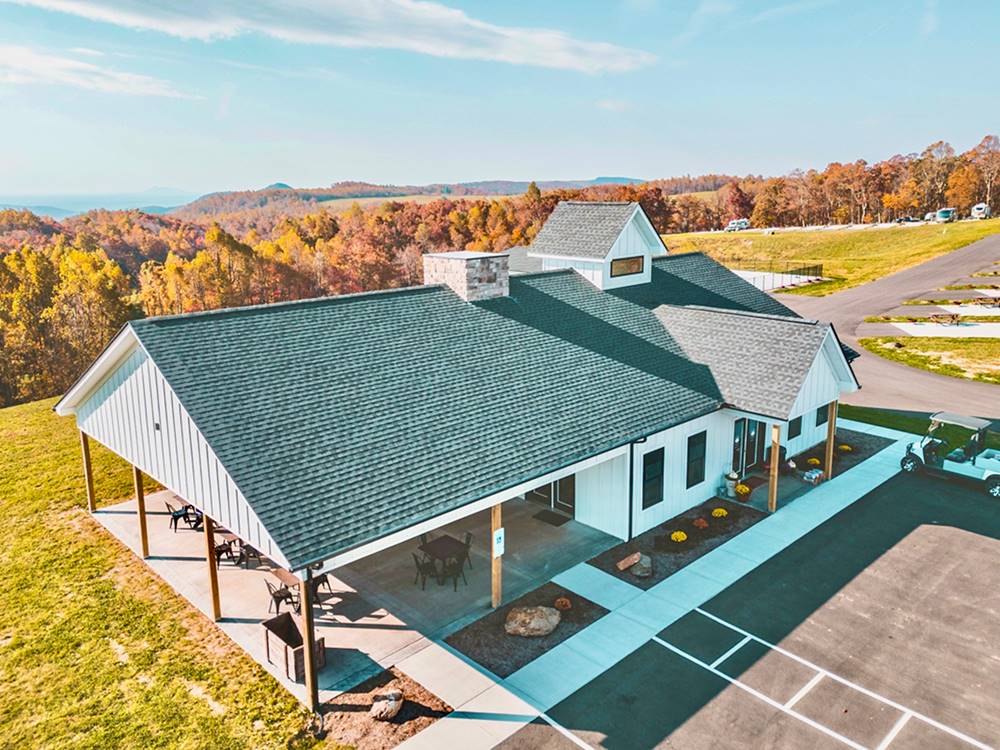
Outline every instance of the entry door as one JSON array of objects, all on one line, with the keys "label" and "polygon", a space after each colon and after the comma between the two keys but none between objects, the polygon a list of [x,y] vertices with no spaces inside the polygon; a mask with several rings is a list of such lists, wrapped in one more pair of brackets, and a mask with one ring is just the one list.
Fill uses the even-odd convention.
[{"label": "entry door", "polygon": [[525,493],[525,499],[537,503],[573,516],[575,512],[575,475],[571,475],[553,483],[545,484]]},{"label": "entry door", "polygon": [[555,484],[555,491],[553,501],[553,507],[571,516],[575,515],[575,475],[571,475],[559,480]]},{"label": "entry door", "polygon": [[552,506],[552,494],[553,484],[544,484],[525,493],[525,499],[548,507]]},{"label": "entry door", "polygon": [[763,462],[764,455],[764,449],[766,428],[765,424],[756,420],[747,419],[746,422],[746,433],[744,441],[744,462],[743,471],[745,474]]}]

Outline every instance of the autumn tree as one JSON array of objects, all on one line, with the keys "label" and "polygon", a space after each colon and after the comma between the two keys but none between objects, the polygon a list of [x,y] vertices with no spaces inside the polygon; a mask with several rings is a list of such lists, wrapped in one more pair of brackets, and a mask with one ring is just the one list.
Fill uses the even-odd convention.
[{"label": "autumn tree", "polygon": [[984,201],[992,208],[995,213],[1000,213],[1000,170],[1000,138],[995,135],[987,135],[978,145],[971,150],[967,156],[970,163],[976,167],[980,174],[982,180]]},{"label": "autumn tree", "polygon": [[744,218],[749,218],[753,210],[753,202],[751,198],[740,186],[738,182],[734,181],[729,183],[722,189],[723,193],[722,205],[723,207],[723,221]]},{"label": "autumn tree", "polygon": [[958,208],[963,214],[968,212],[975,203],[979,202],[982,180],[979,171],[974,164],[967,163],[959,166],[949,175],[946,193],[946,200],[949,205]]}]

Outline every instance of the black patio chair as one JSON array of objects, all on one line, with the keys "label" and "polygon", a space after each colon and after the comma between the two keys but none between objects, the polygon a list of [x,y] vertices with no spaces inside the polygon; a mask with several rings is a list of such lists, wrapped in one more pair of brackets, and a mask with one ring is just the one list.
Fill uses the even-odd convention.
[{"label": "black patio chair", "polygon": [[297,614],[300,610],[299,599],[288,587],[275,585],[269,581],[265,580],[270,595],[271,601],[269,607],[269,613],[273,610],[275,614],[280,614],[281,603],[288,603]]},{"label": "black patio chair", "polygon": [[427,544],[433,537],[428,533],[424,533],[419,535],[420,545],[422,546]]},{"label": "black patio chair", "polygon": [[176,533],[178,529],[178,524],[180,520],[185,520],[186,523],[187,512],[187,508],[178,509],[174,507],[169,503],[165,502],[166,509],[170,515],[170,521],[169,519],[170,528]]},{"label": "black patio chair", "polygon": [[214,551],[217,567],[218,569],[221,565],[221,561],[224,556],[231,561],[235,562],[235,556],[233,552],[231,541],[224,541],[215,544]]},{"label": "black patio chair", "polygon": [[426,557],[422,558],[415,553],[411,553],[415,564],[416,572],[414,583],[415,586],[419,580],[422,590],[426,590],[426,581],[428,577],[439,579],[437,568],[433,560]]},{"label": "black patio chair", "polygon": [[236,562],[237,566],[244,564],[247,569],[251,568],[249,564],[251,559],[255,560],[258,566],[262,563],[262,554],[252,546],[244,542],[240,541],[238,557]]},{"label": "black patio chair", "polygon": [[184,520],[191,529],[196,530],[201,530],[204,520],[202,512],[198,509],[191,505],[186,505],[184,508],[185,515]]},{"label": "black patio chair", "polygon": [[467,587],[468,583],[464,573],[464,561],[460,559],[448,559],[444,566],[442,579],[446,580],[450,579],[453,580],[453,588],[456,593],[458,579],[460,576]]},{"label": "black patio chair", "polygon": [[323,573],[310,579],[310,584],[311,590],[315,599],[319,600],[319,591],[321,587],[325,585],[329,593],[333,593],[331,584],[327,573]]}]

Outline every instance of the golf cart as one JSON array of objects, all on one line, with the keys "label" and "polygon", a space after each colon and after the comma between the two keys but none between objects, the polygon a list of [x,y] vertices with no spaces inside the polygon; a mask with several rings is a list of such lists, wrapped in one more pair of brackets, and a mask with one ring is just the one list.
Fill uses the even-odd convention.
[{"label": "golf cart", "polygon": [[[927,432],[918,445],[909,442],[900,464],[904,472],[911,473],[923,470],[944,474],[954,474],[982,481],[988,494],[992,497],[1000,499],[1000,450],[985,447],[986,435],[992,422],[987,420],[943,412],[931,415],[931,422]],[[939,437],[943,425],[950,425],[971,432],[965,443],[950,450],[947,441]]]}]

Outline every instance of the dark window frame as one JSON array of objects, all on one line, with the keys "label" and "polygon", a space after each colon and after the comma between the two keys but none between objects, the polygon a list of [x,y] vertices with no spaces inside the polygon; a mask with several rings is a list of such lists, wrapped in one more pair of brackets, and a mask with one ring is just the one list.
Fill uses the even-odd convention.
[{"label": "dark window frame", "polygon": [[[644,272],[645,262],[645,256],[641,255],[639,256],[631,256],[620,258],[612,259],[610,267],[610,276],[613,278],[641,274]],[[616,265],[620,265],[623,263],[633,262],[639,260],[639,265],[638,270],[616,271]]]},{"label": "dark window frame", "polygon": [[705,481],[707,442],[707,431],[703,431],[690,435],[687,440],[687,455],[686,488],[691,488]]},{"label": "dark window frame", "polygon": [[828,404],[817,408],[816,413],[816,426],[820,426],[827,423],[829,417],[828,408]]},{"label": "dark window frame", "polygon": [[[642,485],[642,509],[646,510],[664,501],[665,459],[665,451],[662,447],[643,454]],[[651,469],[656,473],[650,474]]]},{"label": "dark window frame", "polygon": [[790,440],[799,437],[802,431],[802,419],[801,415],[789,421],[788,426],[788,439]]}]

